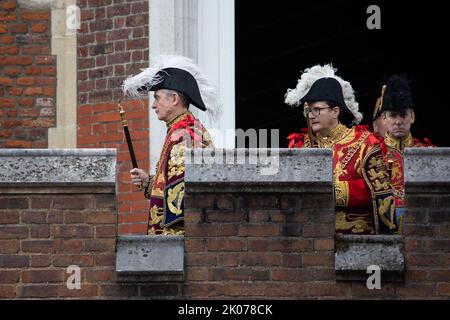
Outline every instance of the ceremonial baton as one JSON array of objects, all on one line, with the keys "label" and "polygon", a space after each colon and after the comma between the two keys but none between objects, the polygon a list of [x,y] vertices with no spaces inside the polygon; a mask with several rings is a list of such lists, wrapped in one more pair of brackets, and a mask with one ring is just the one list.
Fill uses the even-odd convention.
[{"label": "ceremonial baton", "polygon": [[[120,102],[119,101],[118,106],[120,115],[124,132],[126,139],[129,152],[133,167],[134,168],[138,168],[137,160],[136,159],[132,142],[128,126],[128,123],[125,117],[125,112]],[[143,186],[141,182],[141,185],[138,186],[139,190],[143,190]]]}]

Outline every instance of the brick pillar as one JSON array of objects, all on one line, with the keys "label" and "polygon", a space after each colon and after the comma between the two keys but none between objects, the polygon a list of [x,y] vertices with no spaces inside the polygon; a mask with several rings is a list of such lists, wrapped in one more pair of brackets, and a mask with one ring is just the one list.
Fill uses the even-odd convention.
[{"label": "brick pillar", "polygon": [[51,53],[50,9],[44,10],[36,10],[18,7],[16,0],[9,0],[0,2],[0,148],[46,148],[48,144],[48,127],[55,127],[56,69],[56,59]]},{"label": "brick pillar", "polygon": [[[116,102],[122,97],[121,83],[129,76],[140,72],[142,68],[148,67],[149,48],[148,27],[148,0],[117,3],[111,0],[94,1],[81,0],[77,2],[81,10],[81,29],[78,33],[77,40],[78,80],[78,118],[77,147],[98,148],[118,148],[118,184],[119,234],[145,234],[147,228],[148,212],[148,202],[130,181],[129,171],[132,167],[124,137]],[[149,125],[148,102],[125,101],[124,105],[138,163],[141,169],[149,170]]]}]

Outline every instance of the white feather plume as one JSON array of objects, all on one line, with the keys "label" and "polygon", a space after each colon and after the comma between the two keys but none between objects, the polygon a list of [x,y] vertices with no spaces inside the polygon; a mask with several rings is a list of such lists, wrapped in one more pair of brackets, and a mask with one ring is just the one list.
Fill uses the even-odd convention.
[{"label": "white feather plume", "polygon": [[222,113],[222,105],[218,95],[218,91],[217,87],[213,85],[202,71],[199,66],[190,59],[186,57],[177,55],[161,55],[150,58],[151,66],[145,69],[137,75],[128,77],[124,82],[122,86],[124,96],[140,99],[147,96],[147,93],[142,94],[138,92],[138,89],[146,85],[150,86],[155,85],[162,81],[162,77],[155,75],[161,70],[165,68],[175,68],[182,69],[188,72],[196,79],[202,99],[207,109],[206,112],[212,122],[216,122]]},{"label": "white feather plume", "polygon": [[355,98],[355,93],[350,83],[344,80],[335,74],[338,69],[333,68],[332,64],[327,64],[325,65],[316,65],[310,68],[306,68],[299,79],[295,89],[288,89],[285,98],[285,103],[292,106],[299,106],[301,100],[308,92],[315,81],[321,78],[328,77],[335,78],[341,84],[345,103],[352,113],[354,117],[353,123],[358,125],[364,116],[359,111],[359,105]]}]

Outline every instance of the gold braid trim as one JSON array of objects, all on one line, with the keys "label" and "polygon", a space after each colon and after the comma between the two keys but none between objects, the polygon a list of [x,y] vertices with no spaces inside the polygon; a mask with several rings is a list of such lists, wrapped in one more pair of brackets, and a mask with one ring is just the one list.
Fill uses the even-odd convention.
[{"label": "gold braid trim", "polygon": [[349,189],[348,182],[346,181],[336,181],[334,186],[335,194],[335,198],[336,206],[339,206],[348,207],[349,199]]}]

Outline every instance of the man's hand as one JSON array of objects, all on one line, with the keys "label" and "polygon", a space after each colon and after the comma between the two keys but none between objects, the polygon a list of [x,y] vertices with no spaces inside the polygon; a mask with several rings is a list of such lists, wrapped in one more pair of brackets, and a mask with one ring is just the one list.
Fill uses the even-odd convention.
[{"label": "man's hand", "polygon": [[146,184],[149,177],[149,176],[144,170],[137,168],[133,168],[135,169],[130,170],[131,178],[133,184],[139,186],[143,186]]}]

